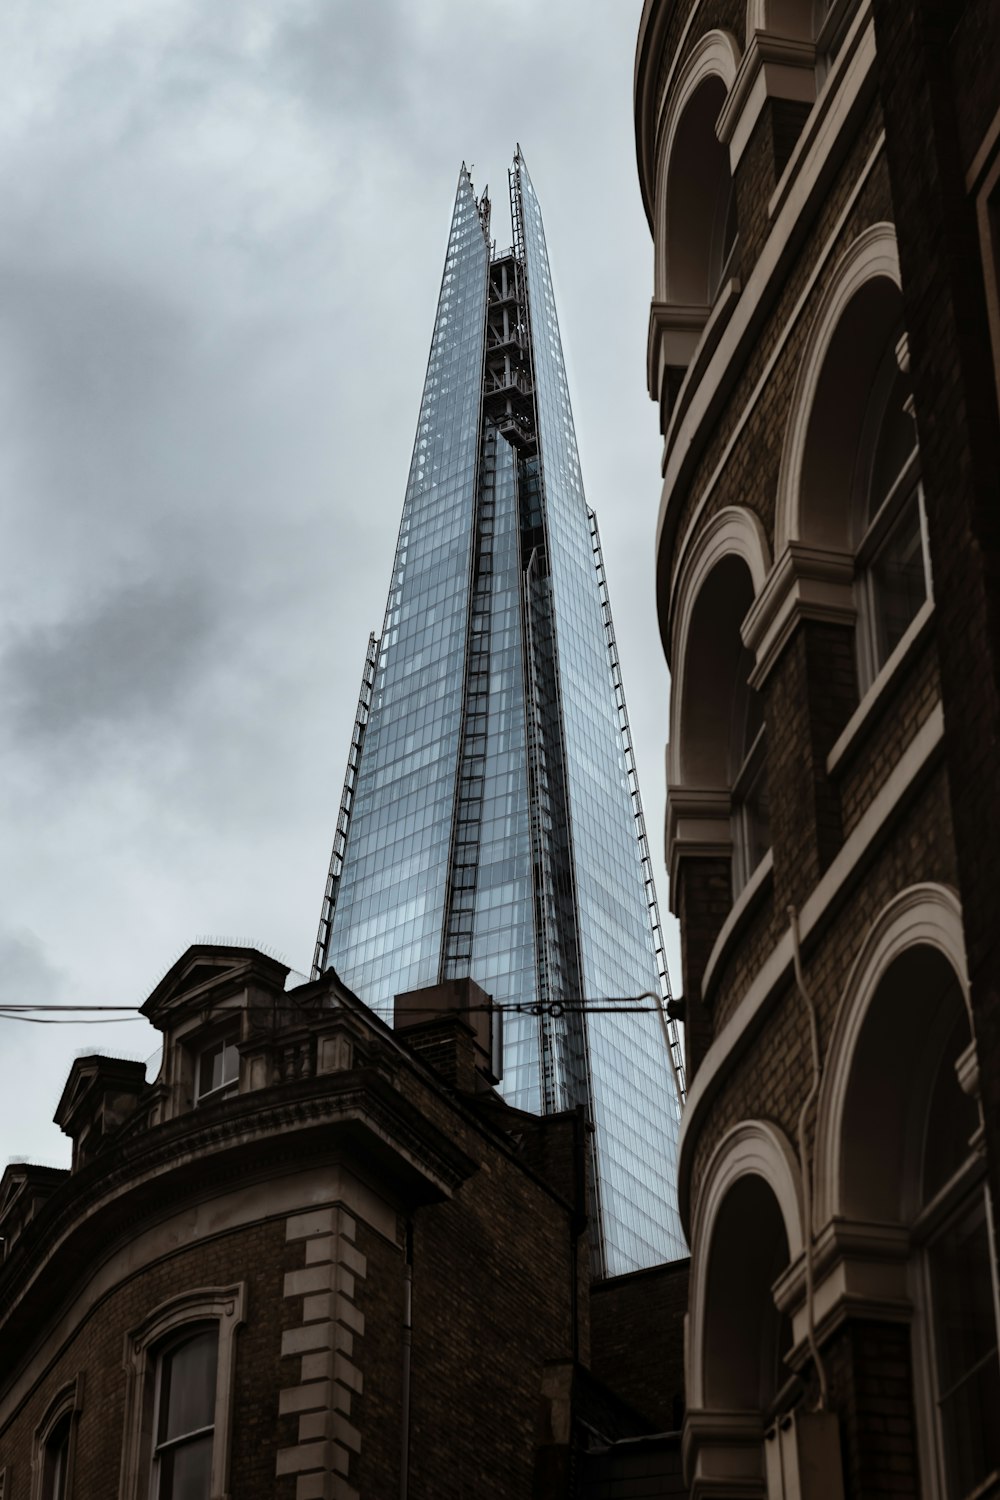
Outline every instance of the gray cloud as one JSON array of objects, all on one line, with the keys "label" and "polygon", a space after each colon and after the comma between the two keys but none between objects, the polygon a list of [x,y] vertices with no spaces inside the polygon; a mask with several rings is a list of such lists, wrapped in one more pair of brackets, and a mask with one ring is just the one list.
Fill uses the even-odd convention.
[{"label": "gray cloud", "polygon": [[214,618],[203,586],[191,579],[175,579],[126,586],[77,615],[14,638],[5,655],[2,671],[13,729],[22,737],[48,739],[76,734],[91,727],[150,717],[169,718],[182,690],[190,690],[210,641]]},{"label": "gray cloud", "polygon": [[[35,933],[27,929],[0,929],[0,994],[10,1004],[55,1003],[61,994],[65,977],[50,958],[46,946]],[[7,1027],[15,1024],[7,1021]]]}]

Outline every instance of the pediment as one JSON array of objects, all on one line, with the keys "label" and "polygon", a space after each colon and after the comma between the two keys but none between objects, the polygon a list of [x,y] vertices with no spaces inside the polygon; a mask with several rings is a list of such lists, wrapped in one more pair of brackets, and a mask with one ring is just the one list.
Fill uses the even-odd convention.
[{"label": "pediment", "polygon": [[141,1013],[162,1030],[162,1018],[170,1012],[198,1004],[206,993],[211,992],[214,999],[221,992],[238,990],[253,984],[280,991],[284,989],[288,966],[252,947],[197,944],[190,947],[170,968],[140,1008]]}]

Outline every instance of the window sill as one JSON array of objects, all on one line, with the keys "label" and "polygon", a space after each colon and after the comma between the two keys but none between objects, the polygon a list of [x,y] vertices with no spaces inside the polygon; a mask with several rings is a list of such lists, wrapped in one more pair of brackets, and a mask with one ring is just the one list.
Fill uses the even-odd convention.
[{"label": "window sill", "polygon": [[930,633],[934,617],[934,602],[929,597],[920,608],[906,631],[870,686],[827,756],[826,771],[828,776],[833,777],[843,770],[863,744],[884,709],[889,698],[921,649]]},{"label": "window sill", "polygon": [[717,975],[731,947],[741,933],[771,885],[773,873],[773,849],[768,849],[747,881],[730,911],[715,941],[704,972],[701,988],[703,1001],[708,995]]}]

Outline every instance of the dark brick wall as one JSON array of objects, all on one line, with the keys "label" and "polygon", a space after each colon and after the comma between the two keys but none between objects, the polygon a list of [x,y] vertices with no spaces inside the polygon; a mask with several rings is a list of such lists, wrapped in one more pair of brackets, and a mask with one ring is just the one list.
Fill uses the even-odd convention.
[{"label": "dark brick wall", "polygon": [[591,1291],[592,1350],[591,1369],[595,1376],[643,1415],[653,1432],[679,1431],[683,1417],[684,1399],[684,1319],[687,1308],[690,1263],[687,1259],[595,1283]]},{"label": "dark brick wall", "polygon": [[[965,188],[965,171],[1000,103],[1000,16],[989,0],[958,7],[940,0],[882,0],[876,8],[876,33],[881,57],[880,86],[887,126],[887,153],[895,209],[936,600],[941,692],[948,748],[949,784],[976,1031],[983,1060],[1000,1058],[1000,642],[1000,506],[997,502],[1000,438],[974,203]],[[983,1067],[983,1095],[994,1205],[1000,1200],[1000,1068]]]},{"label": "dark brick wall", "polygon": [[4,1500],[29,1500],[33,1434],[54,1396],[82,1370],[85,1378],[82,1414],[78,1424],[74,1492],[82,1500],[118,1494],[125,1411],[124,1337],[155,1307],[183,1290],[242,1281],[246,1283],[245,1324],[237,1333],[232,1460],[232,1494],[274,1496],[276,1500],[292,1500],[295,1482],[274,1481],[275,1452],[279,1439],[276,1390],[283,1322],[290,1310],[282,1297],[285,1228],[283,1219],[227,1234],[210,1243],[182,1251],[130,1278],[99,1303],[23,1405],[0,1439],[0,1467],[9,1466],[9,1487]]}]

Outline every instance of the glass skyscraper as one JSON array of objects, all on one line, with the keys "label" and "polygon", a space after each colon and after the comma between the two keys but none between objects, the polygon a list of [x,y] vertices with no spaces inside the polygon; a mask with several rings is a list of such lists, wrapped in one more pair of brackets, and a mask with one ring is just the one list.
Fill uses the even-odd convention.
[{"label": "glass skyscraper", "polygon": [[470,976],[500,1005],[535,1007],[503,1013],[503,1094],[513,1106],[539,1113],[582,1104],[595,1127],[591,1157],[594,1261],[613,1275],[687,1253],[674,1202],[681,1063],[677,1035],[665,1017],[666,973],[596,522],[584,495],[540,208],[519,148],[509,175],[514,248],[498,255],[491,243],[489,196],[476,197],[465,165],[460,174],[382,635],[370,640],[315,956],[315,973],[329,966],[372,1007],[391,1020],[394,995],[451,978]]}]

